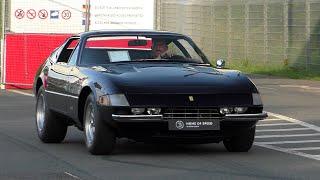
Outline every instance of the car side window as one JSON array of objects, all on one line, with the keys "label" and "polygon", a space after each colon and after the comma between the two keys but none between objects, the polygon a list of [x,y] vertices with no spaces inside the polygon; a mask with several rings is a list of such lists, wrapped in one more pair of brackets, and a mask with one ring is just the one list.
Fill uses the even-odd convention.
[{"label": "car side window", "polygon": [[173,42],[169,44],[168,47],[168,54],[172,55],[176,55],[180,56],[185,57],[185,56],[179,48],[173,43]]},{"label": "car side window", "polygon": [[58,58],[57,63],[59,62],[68,63],[70,57],[72,53],[77,46],[79,42],[79,41],[78,37],[77,39],[70,39],[66,44],[62,50]]},{"label": "car side window", "polygon": [[80,49],[78,44],[75,49],[72,53],[71,57],[69,59],[68,65],[72,65],[72,66],[76,65],[76,62],[78,57],[79,49]]},{"label": "car side window", "polygon": [[202,62],[202,58],[200,56],[190,44],[189,42],[188,42],[184,39],[179,39],[178,41],[185,50],[187,50],[187,51],[191,57],[193,59],[199,62]]}]

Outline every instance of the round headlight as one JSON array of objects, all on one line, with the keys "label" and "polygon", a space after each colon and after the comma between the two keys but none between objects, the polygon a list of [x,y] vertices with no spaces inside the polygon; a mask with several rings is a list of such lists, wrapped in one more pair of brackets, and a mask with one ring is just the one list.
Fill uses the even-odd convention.
[{"label": "round headlight", "polygon": [[219,112],[221,113],[219,114],[231,114],[233,112],[233,108],[225,107],[221,108],[220,108]]},{"label": "round headlight", "polygon": [[131,112],[136,115],[141,114],[143,114],[145,112],[145,108],[131,108]]},{"label": "round headlight", "polygon": [[147,108],[147,113],[150,115],[156,115],[160,114],[161,110],[161,108]]},{"label": "round headlight", "polygon": [[234,110],[235,113],[239,114],[243,113],[247,111],[247,107],[235,107]]}]

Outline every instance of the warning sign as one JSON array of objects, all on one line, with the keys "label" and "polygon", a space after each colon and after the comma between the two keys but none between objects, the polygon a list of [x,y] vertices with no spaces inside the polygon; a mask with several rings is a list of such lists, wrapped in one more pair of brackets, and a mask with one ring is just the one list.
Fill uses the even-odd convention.
[{"label": "warning sign", "polygon": [[61,12],[63,13],[61,15],[63,19],[67,20],[71,18],[71,12],[69,10],[65,10]]},{"label": "warning sign", "polygon": [[154,10],[155,0],[120,0],[122,1],[116,0],[95,0],[90,2],[90,30],[109,29],[153,29],[155,24],[154,23]]},{"label": "warning sign", "polygon": [[41,20],[42,19],[46,19],[48,16],[48,12],[44,9],[40,10],[39,9],[38,16]]},{"label": "warning sign", "polygon": [[[50,33],[69,34],[73,34],[83,32],[85,29],[85,25],[82,24],[83,16],[83,5],[87,3],[87,0],[10,0],[8,7],[8,14],[6,14],[9,19],[7,28],[9,28],[8,31],[15,33]],[[104,0],[93,0],[98,1],[104,2]],[[122,0],[125,1],[134,1],[132,0]],[[0,4],[1,2],[4,0],[0,0]],[[141,1],[139,0],[133,0],[136,1]]]},{"label": "warning sign", "polygon": [[25,14],[23,10],[21,9],[17,9],[15,12],[15,17],[18,19],[22,19],[23,18]]},{"label": "warning sign", "polygon": [[36,11],[33,9],[29,9],[27,12],[27,17],[30,19],[34,19],[36,16]]}]

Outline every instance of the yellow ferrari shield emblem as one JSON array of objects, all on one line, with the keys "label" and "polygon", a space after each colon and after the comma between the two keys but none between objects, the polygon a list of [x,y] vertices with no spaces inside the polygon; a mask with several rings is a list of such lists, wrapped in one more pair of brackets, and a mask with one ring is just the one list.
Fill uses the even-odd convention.
[{"label": "yellow ferrari shield emblem", "polygon": [[192,102],[194,101],[194,97],[193,96],[189,96],[189,101]]}]

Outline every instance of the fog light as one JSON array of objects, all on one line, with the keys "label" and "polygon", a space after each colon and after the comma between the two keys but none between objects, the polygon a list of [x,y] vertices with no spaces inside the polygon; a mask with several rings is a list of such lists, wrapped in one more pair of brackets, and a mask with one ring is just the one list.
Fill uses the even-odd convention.
[{"label": "fog light", "polygon": [[161,110],[161,108],[147,108],[147,113],[150,115],[156,115],[160,114]]},{"label": "fog light", "polygon": [[233,108],[225,107],[222,108],[221,107],[219,112],[221,113],[219,114],[229,114],[233,112]]},{"label": "fog light", "polygon": [[136,115],[141,114],[143,114],[145,112],[145,108],[131,108],[131,112]]},{"label": "fog light", "polygon": [[234,110],[235,113],[240,114],[246,112],[248,108],[246,107],[235,107]]}]

